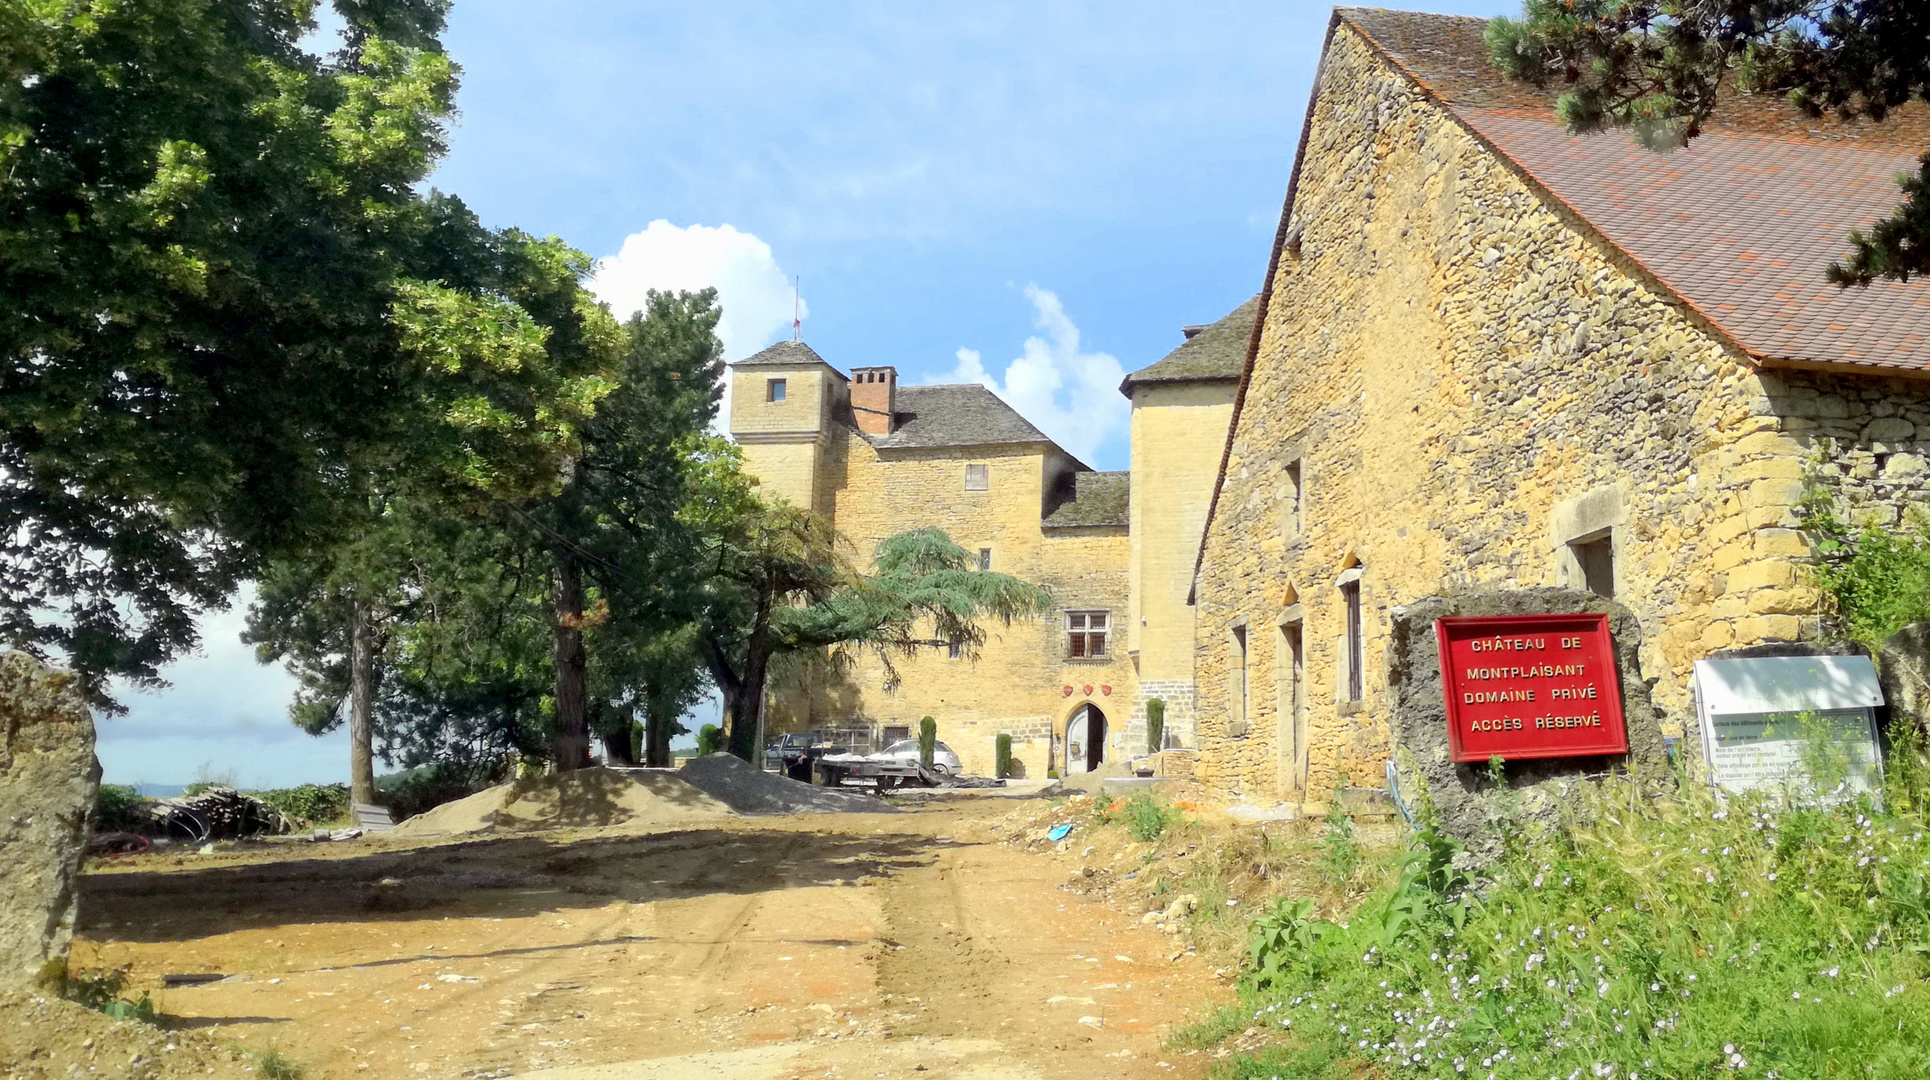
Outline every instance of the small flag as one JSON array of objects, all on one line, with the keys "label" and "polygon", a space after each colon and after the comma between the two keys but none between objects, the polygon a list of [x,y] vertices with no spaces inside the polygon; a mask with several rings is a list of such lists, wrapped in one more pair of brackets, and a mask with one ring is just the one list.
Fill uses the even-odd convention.
[{"label": "small flag", "polygon": [[794,341],[801,341],[801,306],[799,289],[801,278],[794,275],[794,317],[793,321]]}]

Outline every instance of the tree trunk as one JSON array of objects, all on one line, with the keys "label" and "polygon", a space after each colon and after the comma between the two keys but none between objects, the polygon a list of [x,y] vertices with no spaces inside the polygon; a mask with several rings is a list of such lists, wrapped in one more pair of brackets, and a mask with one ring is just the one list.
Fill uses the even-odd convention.
[{"label": "tree trunk", "polygon": [[586,680],[586,659],[583,641],[583,618],[584,596],[580,565],[574,553],[559,549],[555,554],[553,601],[553,654],[556,733],[555,757],[558,770],[571,771],[589,766],[590,736],[587,711]]},{"label": "tree trunk", "polygon": [[356,600],[351,605],[349,734],[350,748],[350,793],[352,802],[374,804],[376,797],[374,782],[372,744],[372,721],[375,675],[375,659],[373,615],[367,602]]},{"label": "tree trunk", "polygon": [[668,767],[671,763],[671,729],[676,719],[668,710],[659,705],[646,706],[645,718],[644,757],[646,765],[653,767]]},{"label": "tree trunk", "polygon": [[750,763],[761,765],[760,725],[768,659],[760,645],[761,634],[754,634],[744,676],[736,694],[730,700],[728,747],[731,753]]}]

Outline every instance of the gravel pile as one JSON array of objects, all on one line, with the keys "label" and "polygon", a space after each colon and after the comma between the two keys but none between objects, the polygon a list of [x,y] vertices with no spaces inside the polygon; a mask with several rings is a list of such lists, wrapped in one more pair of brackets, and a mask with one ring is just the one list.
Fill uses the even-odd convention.
[{"label": "gravel pile", "polygon": [[894,808],[874,796],[851,791],[817,787],[759,770],[727,752],[689,760],[679,771],[686,781],[740,813],[758,814],[830,812],[891,812]]}]

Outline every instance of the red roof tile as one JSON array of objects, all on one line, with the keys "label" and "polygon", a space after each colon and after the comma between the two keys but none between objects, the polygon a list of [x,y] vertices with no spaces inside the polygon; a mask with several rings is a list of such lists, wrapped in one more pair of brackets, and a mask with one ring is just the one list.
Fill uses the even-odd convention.
[{"label": "red roof tile", "polygon": [[1771,361],[1930,369],[1930,282],[1886,283],[1844,290],[1823,279],[1825,265],[1848,252],[1847,234],[1887,214],[1902,198],[1894,179],[1916,169],[1916,155],[1930,148],[1930,110],[1906,108],[1891,123],[1851,125],[1803,117],[1778,99],[1742,98],[1727,102],[1689,148],[1666,153],[1646,151],[1621,132],[1571,136],[1553,117],[1551,94],[1508,82],[1488,64],[1481,36],[1484,20],[1364,9],[1343,9],[1338,13],[1473,130],[1749,352]]}]

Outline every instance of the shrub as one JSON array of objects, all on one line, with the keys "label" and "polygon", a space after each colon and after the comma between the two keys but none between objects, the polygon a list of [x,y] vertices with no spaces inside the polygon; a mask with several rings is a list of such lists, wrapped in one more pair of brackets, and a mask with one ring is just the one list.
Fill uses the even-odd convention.
[{"label": "shrub", "polygon": [[1336,787],[1329,803],[1321,844],[1322,848],[1321,865],[1324,874],[1335,886],[1344,886],[1353,881],[1363,862],[1363,858],[1352,815],[1344,800],[1345,779]]},{"label": "shrub", "polygon": [[306,784],[291,788],[251,792],[253,796],[281,811],[299,826],[316,826],[345,821],[350,815],[350,790],[347,784],[325,784]]},{"label": "shrub", "polygon": [[95,832],[140,831],[146,822],[140,808],[145,801],[136,788],[128,786],[101,784],[97,792],[92,827]]},{"label": "shrub", "polygon": [[995,740],[995,776],[1002,779],[1008,777],[1011,773],[1012,755],[1012,739],[1009,733],[1000,733]]},{"label": "shrub", "polygon": [[1165,702],[1159,698],[1147,699],[1146,706],[1147,747],[1149,753],[1156,753],[1164,749],[1164,716]]},{"label": "shrub", "polygon": [[1179,817],[1178,811],[1161,803],[1149,793],[1141,793],[1126,801],[1124,808],[1124,815],[1129,833],[1135,841],[1148,842],[1157,840]]},{"label": "shrub", "polygon": [[388,809],[397,821],[422,813],[439,805],[462,798],[495,785],[503,779],[504,763],[455,763],[443,762],[420,766],[375,777],[377,800]]},{"label": "shrub", "polygon": [[157,1013],[149,995],[145,993],[137,1000],[127,1000],[120,997],[130,970],[124,966],[112,969],[97,969],[75,973],[60,969],[56,978],[58,991],[61,997],[119,1020],[131,1020],[152,1023]]},{"label": "shrub", "polygon": [[937,739],[937,727],[935,718],[926,715],[920,720],[918,740],[919,748],[919,760],[921,765],[928,768],[933,764]]},{"label": "shrub", "polygon": [[722,729],[718,725],[712,724],[705,724],[700,727],[697,736],[696,754],[701,757],[715,754],[721,749],[723,741]]},{"label": "shrub", "polygon": [[1315,919],[1309,904],[1282,901],[1253,922],[1243,1000],[1251,1021],[1291,1032],[1292,1045],[1227,1068],[1228,1076],[1335,1077],[1677,1077],[1731,1075],[1899,1080],[1922,1075],[1922,1047],[1929,1038],[1930,844],[1920,820],[1881,813],[1872,803],[1778,808],[1759,794],[1719,796],[1696,784],[1662,798],[1651,785],[1620,777],[1587,794],[1572,824],[1527,835],[1475,894],[1452,868],[1453,846],[1440,840],[1413,853],[1398,883],[1369,895],[1343,922]]},{"label": "shrub", "polygon": [[300,1080],[303,1074],[301,1066],[286,1057],[276,1050],[270,1050],[254,1056],[252,1063],[256,1074],[266,1080]]}]

